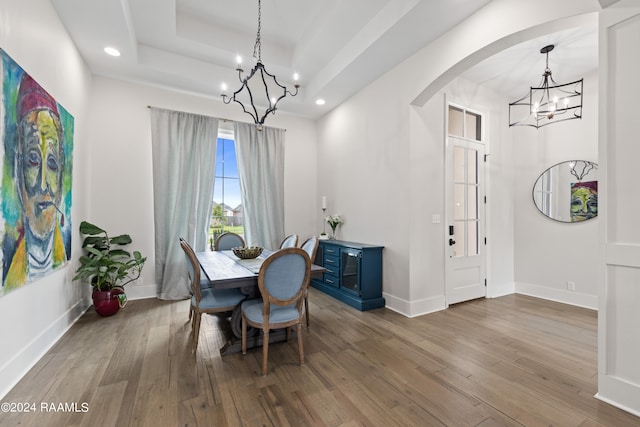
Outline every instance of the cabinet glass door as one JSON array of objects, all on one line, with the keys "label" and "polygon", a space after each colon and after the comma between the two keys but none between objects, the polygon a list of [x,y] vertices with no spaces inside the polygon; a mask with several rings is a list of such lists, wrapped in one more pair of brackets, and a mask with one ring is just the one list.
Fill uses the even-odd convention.
[{"label": "cabinet glass door", "polygon": [[358,293],[359,291],[359,281],[358,262],[360,254],[360,250],[344,249],[342,251],[342,288]]}]

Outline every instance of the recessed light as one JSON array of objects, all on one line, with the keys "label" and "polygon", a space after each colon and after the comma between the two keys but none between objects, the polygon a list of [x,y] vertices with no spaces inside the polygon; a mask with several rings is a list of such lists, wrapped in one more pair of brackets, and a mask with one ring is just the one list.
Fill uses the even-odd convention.
[{"label": "recessed light", "polygon": [[107,54],[113,56],[117,57],[120,56],[120,52],[118,49],[111,47],[105,47],[104,50]]},{"label": "recessed light", "polygon": [[325,100],[323,99],[318,99],[315,101],[316,105],[323,105],[325,104]]}]

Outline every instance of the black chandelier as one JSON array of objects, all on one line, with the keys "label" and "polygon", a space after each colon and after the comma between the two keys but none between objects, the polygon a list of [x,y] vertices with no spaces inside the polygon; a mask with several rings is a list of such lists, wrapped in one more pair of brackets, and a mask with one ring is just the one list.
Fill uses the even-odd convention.
[{"label": "black chandelier", "polygon": [[[241,67],[241,59],[238,59],[238,65],[236,69],[239,79],[241,83],[241,87],[230,96],[225,95],[226,85],[223,84],[222,91],[222,98],[224,103],[229,104],[232,100],[241,105],[245,113],[249,114],[253,119],[256,125],[261,128],[266,118],[270,114],[274,114],[277,109],[277,104],[288,95],[295,96],[298,94],[299,84],[294,84],[295,92],[292,91],[278,81],[275,75],[268,72],[262,62],[261,57],[261,0],[258,0],[258,28],[254,47],[253,56],[256,60],[256,64],[249,74],[243,78],[244,71]],[[294,80],[297,80],[297,75],[294,73]],[[260,113],[258,106],[266,105],[266,107],[260,107]],[[252,81],[253,76],[257,78]]]},{"label": "black chandelier", "polygon": [[539,52],[546,55],[546,67],[539,87],[530,87],[529,93],[520,99],[509,104],[509,126],[529,126],[537,128],[565,120],[578,119],[582,117],[583,79],[564,84],[559,84],[554,81],[549,65],[549,52],[554,49],[554,45],[549,45],[542,48]]}]

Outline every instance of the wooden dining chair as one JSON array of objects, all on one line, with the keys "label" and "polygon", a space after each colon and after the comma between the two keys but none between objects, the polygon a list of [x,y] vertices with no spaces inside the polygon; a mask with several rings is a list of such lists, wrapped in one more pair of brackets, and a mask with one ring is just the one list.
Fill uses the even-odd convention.
[{"label": "wooden dining chair", "polygon": [[197,350],[201,320],[202,313],[211,314],[229,312],[233,310],[237,305],[243,301],[246,297],[238,288],[230,289],[211,289],[201,290],[200,265],[192,248],[186,241],[181,240],[180,244],[186,256],[188,270],[191,281],[191,287],[192,293],[190,310],[194,313],[191,321],[193,340],[193,351]]},{"label": "wooden dining chair", "polygon": [[242,353],[246,355],[247,335],[247,325],[262,329],[263,339],[262,375],[267,375],[267,366],[270,329],[288,328],[297,325],[298,347],[300,364],[304,364],[304,356],[302,336],[303,303],[305,292],[309,284],[311,262],[307,253],[300,248],[286,248],[273,253],[263,263],[258,274],[258,286],[263,299],[246,300],[241,304],[242,322]]},{"label": "wooden dining chair", "polygon": [[[209,281],[205,275],[204,275],[202,269],[200,272],[200,287],[201,291],[205,291],[210,289],[210,285]],[[188,269],[189,290],[192,297],[194,295],[192,289],[192,279]],[[181,246],[183,243],[188,246],[190,251],[194,252],[191,246],[184,238],[180,237],[179,239]],[[193,307],[190,307],[189,314],[189,320],[193,319],[192,318],[193,312]],[[187,261],[187,265],[190,263]]]},{"label": "wooden dining chair", "polygon": [[296,234],[290,234],[284,238],[279,247],[281,249],[292,247],[296,247],[298,243],[298,235]]},{"label": "wooden dining chair", "polygon": [[[319,243],[318,237],[312,236],[305,240],[300,247],[308,254],[312,263],[314,263]],[[308,300],[309,289],[307,288],[304,299],[305,312],[306,324],[308,328],[310,324]]]},{"label": "wooden dining chair", "polygon": [[235,247],[244,247],[245,243],[244,239],[239,235],[235,233],[229,232],[225,232],[218,236],[214,244],[214,250],[218,251],[229,250]]}]

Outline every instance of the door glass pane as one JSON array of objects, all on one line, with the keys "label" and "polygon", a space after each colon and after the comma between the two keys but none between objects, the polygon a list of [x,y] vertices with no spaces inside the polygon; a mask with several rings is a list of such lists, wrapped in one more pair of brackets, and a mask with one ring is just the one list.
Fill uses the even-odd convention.
[{"label": "door glass pane", "polygon": [[449,105],[448,126],[448,133],[453,136],[464,137],[463,115],[463,111],[460,109]]},{"label": "door glass pane", "polygon": [[469,149],[467,151],[468,158],[467,161],[467,175],[466,180],[468,183],[477,184],[478,182],[477,169],[478,171],[478,154],[477,150]]},{"label": "door glass pane", "polygon": [[453,204],[454,202],[453,211],[453,216],[455,220],[461,220],[465,219],[465,200],[464,202],[465,194],[465,190],[466,184],[454,184],[454,190],[453,199],[454,197]]},{"label": "door glass pane", "polygon": [[466,126],[466,138],[478,141],[482,140],[481,139],[481,117],[475,113],[466,112],[465,116]]},{"label": "door glass pane", "polygon": [[465,256],[465,221],[454,221],[454,236],[452,237],[456,244],[453,247],[453,257],[460,257]]},{"label": "door glass pane", "polygon": [[454,182],[462,183],[465,182],[465,147],[455,146],[453,154],[453,178]]},{"label": "door glass pane", "polygon": [[467,224],[467,255],[470,256],[479,254],[478,247],[478,221],[468,221]]},{"label": "door glass pane", "polygon": [[475,185],[467,185],[467,214],[466,219],[478,219],[478,187]]}]

